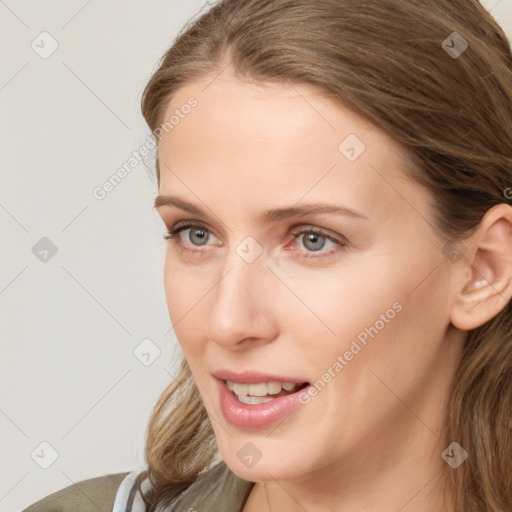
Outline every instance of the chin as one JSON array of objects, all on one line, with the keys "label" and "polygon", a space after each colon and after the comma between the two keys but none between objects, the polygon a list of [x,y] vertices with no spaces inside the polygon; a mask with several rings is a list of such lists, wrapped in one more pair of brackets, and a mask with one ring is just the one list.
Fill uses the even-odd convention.
[{"label": "chin", "polygon": [[[253,442],[247,437],[245,441],[237,442],[231,438],[229,444],[225,445],[224,449],[220,449],[221,457],[229,468],[239,477],[245,480],[259,482],[278,480],[284,480],[294,478],[305,471],[300,459],[297,459],[290,451],[285,448],[286,441],[281,441],[283,444],[283,450],[277,450],[269,446],[266,446],[257,440]],[[254,446],[258,444],[259,450]]]},{"label": "chin", "polygon": [[238,477],[248,481],[257,482],[263,482],[276,480],[285,480],[295,476],[291,468],[286,468],[286,461],[281,461],[284,465],[277,466],[271,461],[263,462],[262,458],[254,466],[250,468],[241,463],[235,455],[225,459],[224,459],[227,465]]}]

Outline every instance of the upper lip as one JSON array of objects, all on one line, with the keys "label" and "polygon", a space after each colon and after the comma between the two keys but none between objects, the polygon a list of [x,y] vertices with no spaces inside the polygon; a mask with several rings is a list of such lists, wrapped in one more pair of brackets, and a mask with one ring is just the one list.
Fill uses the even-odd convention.
[{"label": "upper lip", "polygon": [[238,383],[252,384],[272,381],[296,383],[297,384],[301,384],[308,381],[306,379],[302,379],[295,377],[284,376],[275,374],[271,374],[248,370],[238,373],[224,369],[213,372],[213,376],[222,380],[227,380]]}]

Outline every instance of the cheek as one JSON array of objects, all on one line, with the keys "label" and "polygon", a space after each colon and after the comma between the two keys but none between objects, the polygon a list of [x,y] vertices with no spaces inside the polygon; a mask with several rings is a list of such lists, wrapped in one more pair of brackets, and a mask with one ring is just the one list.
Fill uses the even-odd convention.
[{"label": "cheek", "polygon": [[294,280],[292,285],[295,296],[283,293],[277,310],[288,320],[281,325],[293,325],[296,333],[305,332],[299,337],[304,340],[323,338],[321,349],[325,346],[325,352],[329,351],[328,345],[335,349],[343,349],[343,340],[349,340],[380,319],[380,315],[389,311],[389,315],[392,319],[396,313],[393,304],[404,299],[399,275],[396,280],[388,271],[385,278],[363,265],[362,268],[328,272],[316,275],[308,274]]},{"label": "cheek", "polygon": [[352,368],[362,365],[379,367],[386,364],[390,367],[396,366],[399,372],[407,372],[408,366],[401,362],[404,358],[411,363],[417,361],[416,366],[421,366],[422,361],[428,364],[424,357],[433,357],[446,327],[448,307],[439,274],[435,273],[423,281],[436,267],[436,263],[428,262],[412,266],[408,260],[395,258],[379,259],[372,255],[372,264],[319,274],[312,280],[311,275],[293,280],[293,293],[309,306],[309,311],[293,297],[283,295],[276,310],[281,326],[293,326],[294,336],[302,344],[301,351],[308,354],[308,359],[317,374],[322,373],[332,366],[339,356],[346,354],[344,361]]},{"label": "cheek", "polygon": [[341,345],[337,353],[342,355],[343,369],[337,382],[339,392],[349,389],[353,409],[364,402],[378,414],[385,415],[388,408],[393,408],[397,397],[408,403],[421,394],[443,356],[445,334],[448,321],[448,310],[447,295],[443,293],[442,279],[433,279],[415,287],[421,279],[397,281],[387,282],[380,292],[376,290],[362,302],[363,307],[345,302],[347,309],[347,318],[338,322],[340,331],[345,328],[346,335],[340,335]]},{"label": "cheek", "polygon": [[[310,318],[308,331],[297,332],[302,344],[299,352],[308,355],[303,361],[310,369],[319,392],[307,406],[309,413],[304,417],[305,431],[323,428],[338,430],[342,426],[347,446],[355,444],[383,425],[392,425],[398,415],[409,412],[403,404],[413,404],[425,392],[426,386],[434,377],[439,360],[443,357],[443,345],[445,324],[442,320],[447,301],[440,290],[441,279],[425,282],[413,290],[421,278],[413,284],[402,275],[402,282],[399,278],[382,281],[368,293],[358,290],[349,296],[340,292],[315,304],[323,319],[336,332],[335,336],[324,330],[319,337],[318,320]],[[328,419],[321,428],[315,420],[322,415]]]}]

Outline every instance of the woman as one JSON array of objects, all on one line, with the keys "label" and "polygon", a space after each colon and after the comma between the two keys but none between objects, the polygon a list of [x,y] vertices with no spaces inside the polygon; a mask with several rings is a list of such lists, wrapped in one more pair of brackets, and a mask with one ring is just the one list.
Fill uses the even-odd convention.
[{"label": "woman", "polygon": [[[159,195],[154,204],[171,234],[163,276],[170,316],[185,357],[177,380],[162,394],[149,425],[146,452],[151,490],[144,493],[148,510],[169,504],[175,495],[188,488],[201,472],[217,463],[216,448],[224,462],[195,482],[198,488],[183,495],[176,510],[357,510],[484,511],[512,510],[511,402],[512,398],[512,211],[506,191],[512,184],[512,55],[505,35],[478,1],[360,1],[224,0],[186,29],[165,55],[143,94],[142,108],[145,119],[160,138],[157,165]],[[318,202],[351,210],[334,213],[300,210]],[[220,487],[226,502],[215,497]]]},{"label": "woman", "polygon": [[512,511],[511,451],[512,351],[512,53],[504,33],[477,0],[314,0],[223,0],[189,26],[177,37],[144,91],[141,111],[159,141],[156,165],[159,192],[154,204],[168,230],[164,282],[170,317],[184,356],[178,375],[159,398],[147,429],[147,472],[128,474],[118,489],[114,510],[179,511],[448,511]]}]

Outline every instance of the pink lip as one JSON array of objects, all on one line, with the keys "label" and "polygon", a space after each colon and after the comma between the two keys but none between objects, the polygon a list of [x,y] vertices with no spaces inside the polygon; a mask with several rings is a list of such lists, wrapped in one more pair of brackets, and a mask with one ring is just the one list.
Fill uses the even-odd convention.
[{"label": "pink lip", "polygon": [[[307,391],[306,387],[292,394],[276,398],[269,402],[255,405],[245,404],[238,401],[234,393],[229,390],[225,381],[221,379],[216,379],[219,391],[221,408],[224,416],[231,424],[237,427],[247,429],[260,429],[268,427],[282,420],[294,409],[301,404],[299,400],[300,393]],[[253,380],[252,383],[257,382],[265,382],[268,380],[282,380],[282,378],[269,378],[266,376],[262,379],[260,375],[258,380]],[[293,382],[293,380],[286,380],[285,382]],[[234,382],[243,382],[237,380]]]},{"label": "pink lip", "polygon": [[239,373],[232,372],[228,370],[218,370],[212,374],[218,379],[225,380],[229,380],[233,382],[250,384],[253,383],[259,383],[272,381],[287,382],[301,384],[305,382],[308,382],[307,379],[303,379],[272,374],[267,374],[251,371],[246,371]]}]

